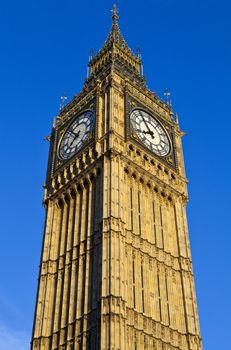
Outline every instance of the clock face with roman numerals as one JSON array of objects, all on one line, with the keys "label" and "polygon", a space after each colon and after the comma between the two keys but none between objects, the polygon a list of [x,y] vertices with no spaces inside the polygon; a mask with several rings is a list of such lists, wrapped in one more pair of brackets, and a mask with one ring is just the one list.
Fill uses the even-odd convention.
[{"label": "clock face with roman numerals", "polygon": [[94,113],[91,111],[86,111],[76,118],[68,128],[64,134],[60,144],[59,151],[59,155],[61,159],[65,160],[69,159],[79,151],[83,146],[89,137],[89,135],[93,128],[94,124]]},{"label": "clock face with roman numerals", "polygon": [[170,144],[170,140],[167,133],[161,125],[155,118],[145,111],[137,109],[131,113],[130,118],[131,125],[139,140],[151,151],[159,156],[165,156],[169,154],[171,148]]}]

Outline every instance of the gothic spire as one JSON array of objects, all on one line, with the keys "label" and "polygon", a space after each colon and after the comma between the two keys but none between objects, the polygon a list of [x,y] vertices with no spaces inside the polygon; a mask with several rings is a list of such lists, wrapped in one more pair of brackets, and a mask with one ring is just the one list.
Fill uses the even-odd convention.
[{"label": "gothic spire", "polygon": [[136,74],[140,76],[141,64],[141,59],[130,49],[122,35],[119,27],[118,20],[119,18],[118,9],[115,3],[111,11],[112,15],[112,24],[111,29],[105,42],[103,46],[96,56],[90,60],[89,65],[91,72],[95,75],[100,69],[100,71],[113,61],[119,63],[123,66],[124,65]]},{"label": "gothic spire", "polygon": [[120,31],[118,22],[119,16],[119,12],[117,7],[115,3],[114,3],[112,11],[111,9],[112,15],[112,27],[110,32],[108,36],[104,45],[103,49],[109,45],[115,43],[113,44],[117,44],[121,49],[128,52],[132,55],[136,57],[136,56],[128,46],[122,35]]},{"label": "gothic spire", "polygon": [[118,10],[116,5],[114,2],[113,9],[111,10],[112,14],[112,31],[111,29],[112,35],[114,40],[116,40],[116,33],[120,32],[119,31],[118,21],[119,17],[118,14]]}]

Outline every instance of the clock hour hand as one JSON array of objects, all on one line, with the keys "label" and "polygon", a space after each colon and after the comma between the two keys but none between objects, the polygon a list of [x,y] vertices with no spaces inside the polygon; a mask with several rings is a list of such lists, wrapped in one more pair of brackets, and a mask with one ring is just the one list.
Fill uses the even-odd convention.
[{"label": "clock hour hand", "polygon": [[142,130],[138,128],[136,128],[136,131],[146,134],[150,134],[153,139],[154,139],[154,132],[149,129],[151,128],[148,127],[149,130],[148,131],[146,130]]},{"label": "clock hour hand", "polygon": [[74,137],[71,143],[70,144],[70,148],[72,146],[74,142],[78,137],[80,133],[80,129],[77,133],[74,133],[75,136]]},{"label": "clock hour hand", "polygon": [[150,134],[153,139],[156,138],[154,136],[154,132],[149,129],[150,130],[146,131],[144,129],[143,133],[146,134]]}]

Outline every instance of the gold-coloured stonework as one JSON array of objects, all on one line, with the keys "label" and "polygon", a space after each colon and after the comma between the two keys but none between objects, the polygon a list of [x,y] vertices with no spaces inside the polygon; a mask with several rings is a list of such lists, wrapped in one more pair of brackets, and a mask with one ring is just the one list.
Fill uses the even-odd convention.
[{"label": "gold-coloured stonework", "polygon": [[[54,125],[50,139],[50,152],[44,198],[44,205],[46,209],[46,218],[31,350],[78,350],[82,349],[97,350],[177,350],[202,350],[186,215],[186,204],[188,199],[181,140],[182,133],[170,107],[149,91],[140,73],[141,61],[128,47],[118,28],[117,13],[114,8],[112,29],[104,46],[89,65],[91,73],[80,95],[62,110]],[[171,138],[171,154],[162,158],[149,151],[130,131],[130,111],[137,106],[151,112],[164,126]],[[95,120],[94,130],[78,153],[68,160],[62,161],[57,157],[60,138],[77,115],[88,109],[94,112]]]}]

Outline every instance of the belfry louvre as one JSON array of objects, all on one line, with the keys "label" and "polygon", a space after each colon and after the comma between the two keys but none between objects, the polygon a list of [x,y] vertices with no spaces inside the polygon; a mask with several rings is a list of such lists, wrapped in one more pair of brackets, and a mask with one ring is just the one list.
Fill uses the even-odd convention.
[{"label": "belfry louvre", "polygon": [[117,9],[114,5],[112,19],[112,28],[104,45],[95,57],[91,56],[89,64],[89,75],[80,94],[62,109],[53,126],[50,138],[50,149],[44,197],[44,205],[46,209],[46,218],[33,331],[31,350],[79,349],[100,350],[171,350],[202,350],[186,216],[187,188],[181,140],[183,134],[179,127],[178,118],[170,106],[147,88],[143,73],[141,57],[134,54],[126,43],[119,29]]}]

